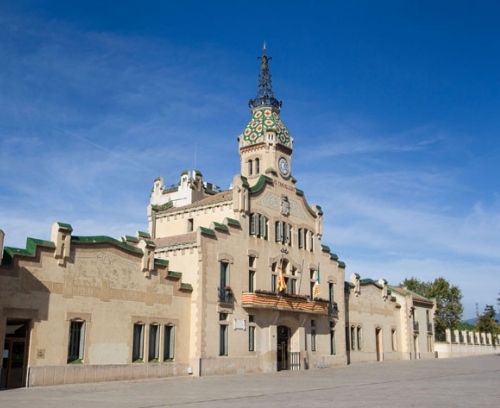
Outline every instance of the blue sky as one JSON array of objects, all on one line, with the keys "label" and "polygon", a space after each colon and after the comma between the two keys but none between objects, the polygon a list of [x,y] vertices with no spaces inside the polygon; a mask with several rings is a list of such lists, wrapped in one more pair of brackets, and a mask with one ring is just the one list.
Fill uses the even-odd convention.
[{"label": "blue sky", "polygon": [[310,202],[320,204],[325,211],[325,241],[347,264],[346,273],[357,272],[366,277],[384,277],[394,284],[411,275],[427,281],[441,275],[460,286],[464,295],[465,319],[474,315],[476,301],[481,311],[486,303],[494,303],[500,288],[500,163],[500,7],[494,2],[429,1],[409,2],[313,2],[297,1],[179,2],[151,1],[131,2],[91,1],[16,1],[0,3],[0,228],[5,229],[7,245],[23,247],[27,236],[47,238],[53,220],[70,222],[78,235],[105,234],[117,237],[146,227],[146,208],[153,179],[162,174],[168,183],[175,183],[181,170],[197,165],[208,179],[226,189],[238,168],[237,137],[249,119],[248,100],[255,96],[259,54],[263,39],[268,42],[275,94],[283,101],[282,117],[295,139],[293,173]]}]

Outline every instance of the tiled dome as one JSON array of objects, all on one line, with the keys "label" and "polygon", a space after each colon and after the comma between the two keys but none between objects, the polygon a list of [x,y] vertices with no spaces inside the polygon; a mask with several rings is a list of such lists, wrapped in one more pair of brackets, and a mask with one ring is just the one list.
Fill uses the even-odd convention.
[{"label": "tiled dome", "polygon": [[261,107],[253,110],[252,117],[243,132],[242,137],[243,145],[249,145],[264,142],[267,131],[271,131],[275,132],[277,142],[291,148],[292,142],[291,136],[289,134],[288,130],[277,112],[269,107]]}]

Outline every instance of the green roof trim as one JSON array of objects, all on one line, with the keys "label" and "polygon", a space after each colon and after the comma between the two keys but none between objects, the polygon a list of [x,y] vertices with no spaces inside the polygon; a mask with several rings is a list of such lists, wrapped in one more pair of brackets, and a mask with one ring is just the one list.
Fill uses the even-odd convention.
[{"label": "green roof trim", "polygon": [[365,285],[372,284],[376,286],[381,288],[382,286],[376,281],[370,278],[363,278],[365,279],[360,279],[360,285]]},{"label": "green roof trim", "polygon": [[203,227],[199,227],[202,235],[204,235],[212,237],[216,237],[216,234],[214,230],[209,228]]},{"label": "green roof trim", "polygon": [[137,231],[137,233],[138,237],[143,238],[151,239],[151,235],[147,232],[143,231]]},{"label": "green roof trim", "polygon": [[14,257],[15,256],[35,257],[37,252],[38,247],[43,247],[51,249],[55,249],[55,244],[51,241],[37,239],[28,237],[26,241],[26,248],[24,249],[12,247],[4,247],[4,255],[2,261],[2,265],[7,265],[11,264]]},{"label": "green roof trim", "polygon": [[249,188],[250,193],[255,194],[261,192],[264,188],[267,183],[272,183],[272,179],[270,177],[263,175],[261,175],[255,185]]},{"label": "green roof trim", "polygon": [[330,253],[330,248],[326,245],[321,245],[322,252]]},{"label": "green roof trim", "polygon": [[168,201],[167,203],[160,205],[153,205],[151,206],[152,210],[157,211],[161,211],[169,209],[173,207],[173,203],[172,201]]},{"label": "green roof trim", "polygon": [[241,177],[242,185],[247,188],[249,187],[248,179],[246,177],[242,176]]},{"label": "green roof trim", "polygon": [[192,285],[188,283],[181,283],[180,286],[179,290],[184,291],[190,291],[190,293],[193,289]]},{"label": "green roof trim", "polygon": [[151,246],[156,247],[156,245],[154,241],[150,239],[144,239],[144,240],[148,246]]},{"label": "green roof trim", "polygon": [[57,222],[58,226],[63,229],[71,231],[73,231],[73,229],[71,225],[69,223]]},{"label": "green roof trim", "polygon": [[331,260],[338,261],[339,258],[337,254],[333,253],[330,253],[330,258]]},{"label": "green roof trim", "polygon": [[128,235],[124,235],[126,236],[124,238],[125,242],[129,242],[138,243],[139,241],[140,240],[136,237]]},{"label": "green roof trim", "polygon": [[216,230],[225,232],[229,232],[229,229],[227,225],[216,222],[213,222],[214,228]]},{"label": "green roof trim", "polygon": [[143,251],[140,249],[121,241],[119,241],[111,237],[107,236],[71,236],[71,243],[94,244],[108,244],[122,249],[131,253],[142,255]]},{"label": "green roof trim", "polygon": [[228,217],[224,220],[226,220],[227,225],[233,227],[237,228],[241,228],[241,224],[238,220],[231,218]]},{"label": "green roof trim", "polygon": [[155,266],[157,265],[161,266],[166,267],[169,265],[169,261],[164,259],[155,258],[154,261]]},{"label": "green roof trim", "polygon": [[296,194],[299,196],[303,197],[304,195],[304,191],[300,189],[296,188]]},{"label": "green roof trim", "polygon": [[317,208],[318,215],[322,216],[323,214],[323,212],[321,206],[317,205],[316,206],[316,210]]},{"label": "green roof trim", "polygon": [[338,261],[338,264],[339,268],[345,269],[346,266],[344,262],[342,261]]},{"label": "green roof trim", "polygon": [[168,270],[167,278],[169,278],[173,279],[178,280],[182,278],[182,274],[181,272],[169,271]]}]

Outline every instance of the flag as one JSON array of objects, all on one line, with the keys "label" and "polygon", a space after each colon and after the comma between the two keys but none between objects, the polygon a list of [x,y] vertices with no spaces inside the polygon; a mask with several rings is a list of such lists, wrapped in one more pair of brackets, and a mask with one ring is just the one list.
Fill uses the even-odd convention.
[{"label": "flag", "polygon": [[321,293],[320,288],[320,268],[318,263],[318,268],[316,276],[316,282],[314,283],[313,290],[313,298],[319,298]]},{"label": "flag", "polygon": [[280,261],[279,269],[278,280],[277,284],[277,288],[278,292],[282,292],[286,290],[287,287],[284,274],[283,265],[283,260]]}]

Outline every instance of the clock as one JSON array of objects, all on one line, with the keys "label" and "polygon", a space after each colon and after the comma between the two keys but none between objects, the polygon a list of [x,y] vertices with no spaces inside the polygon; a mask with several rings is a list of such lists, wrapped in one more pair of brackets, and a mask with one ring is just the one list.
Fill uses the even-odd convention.
[{"label": "clock", "polygon": [[288,162],[286,158],[282,157],[278,160],[278,167],[280,172],[282,176],[286,177],[289,176],[290,172],[290,170]]}]

